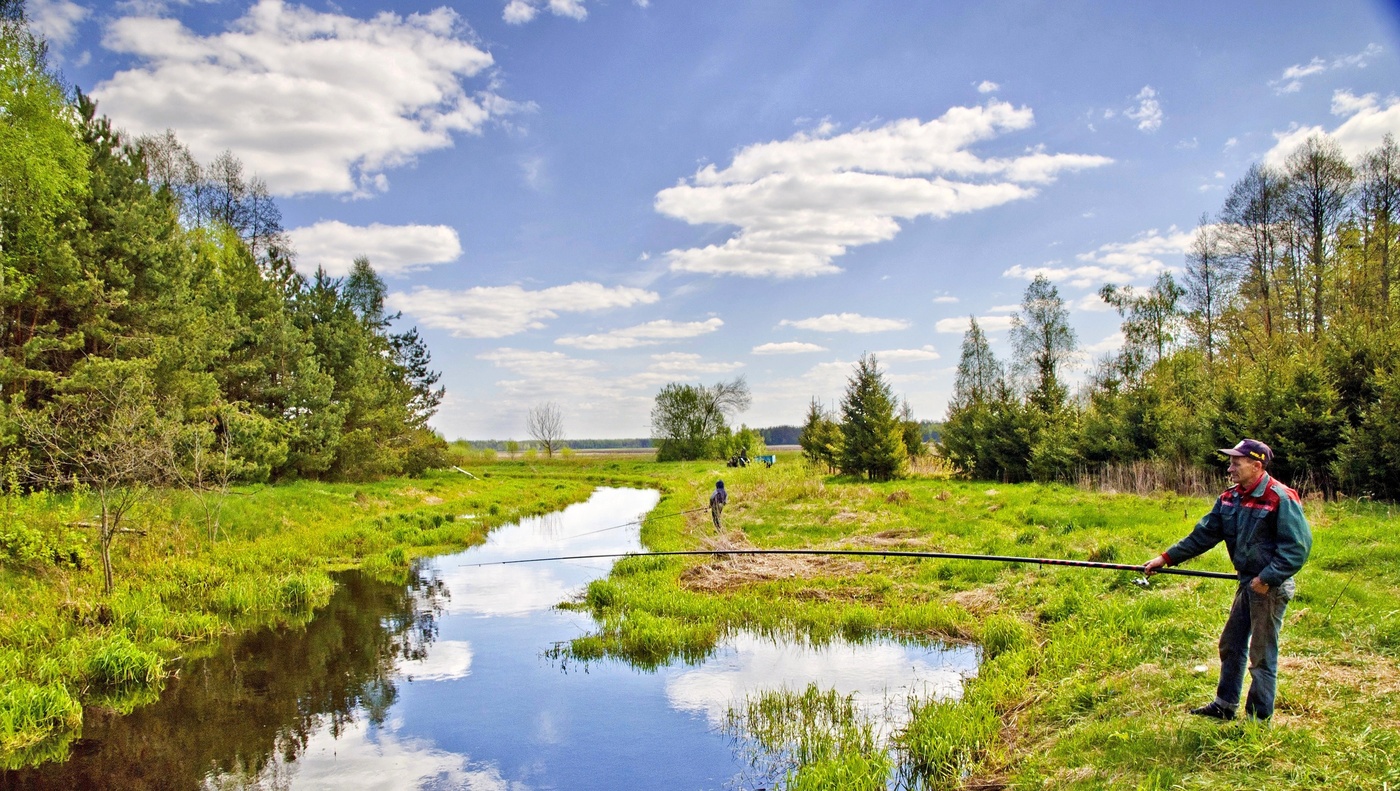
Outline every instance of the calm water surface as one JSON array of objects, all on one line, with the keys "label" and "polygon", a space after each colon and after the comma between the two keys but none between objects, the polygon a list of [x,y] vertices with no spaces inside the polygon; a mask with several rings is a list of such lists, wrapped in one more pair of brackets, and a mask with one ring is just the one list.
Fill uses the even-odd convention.
[{"label": "calm water surface", "polygon": [[802,646],[741,633],[701,663],[641,672],[622,662],[564,665],[543,655],[550,647],[595,629],[589,615],[552,609],[609,570],[609,560],[478,567],[471,564],[549,555],[641,551],[635,521],[659,501],[655,491],[605,488],[561,512],[496,529],[483,546],[428,562],[416,583],[404,589],[346,574],[331,604],[304,628],[261,631],[233,642],[216,656],[189,663],[155,703],[124,717],[89,710],[83,736],[69,762],[0,775],[0,788],[227,789],[711,789],[745,787],[753,781],[742,750],[722,728],[728,708],[762,689],[803,688],[810,682],[851,695],[872,715],[890,714],[896,725],[908,696],[955,696],[977,661],[972,650],[911,647],[891,642]]}]

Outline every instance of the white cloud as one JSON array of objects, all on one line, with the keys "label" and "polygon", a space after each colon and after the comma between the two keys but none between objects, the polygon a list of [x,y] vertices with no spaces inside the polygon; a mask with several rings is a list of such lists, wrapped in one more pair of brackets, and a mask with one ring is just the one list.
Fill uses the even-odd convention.
[{"label": "white cloud", "polygon": [[1348,91],[1340,90],[1334,93],[1331,106],[1333,115],[1346,117],[1337,127],[1329,131],[1320,126],[1295,127],[1287,131],[1275,133],[1276,143],[1263,157],[1265,163],[1274,166],[1282,166],[1293,151],[1312,135],[1329,136],[1338,143],[1344,155],[1354,159],[1380,145],[1385,134],[1400,135],[1400,99],[1392,96],[1383,100],[1373,93],[1358,96]]},{"label": "white cloud", "polygon": [[1079,353],[1092,359],[1101,355],[1116,354],[1122,347],[1125,337],[1121,331],[1116,331],[1098,342],[1081,347]]},{"label": "white cloud", "polygon": [[653,303],[660,299],[656,293],[632,287],[609,287],[590,282],[578,282],[531,292],[516,285],[493,287],[476,287],[461,291],[420,287],[410,292],[393,292],[386,299],[386,307],[411,315],[424,326],[449,330],[456,337],[499,338],[546,326],[545,321],[557,318],[560,313],[593,312]]},{"label": "white cloud", "polygon": [[[985,315],[976,317],[979,328],[984,332],[991,332],[1011,329],[1012,324],[1012,315]],[[948,334],[963,334],[969,329],[969,321],[967,317],[955,317],[939,320],[935,326],[936,332]]]},{"label": "white cloud", "polygon": [[1093,291],[1084,295],[1078,299],[1068,303],[1071,309],[1083,312],[1109,312],[1115,310],[1112,306],[1102,300],[1097,291]]},{"label": "white cloud", "polygon": [[78,24],[90,14],[90,9],[69,0],[31,0],[26,4],[25,11],[31,29],[51,45],[61,47],[72,40]]},{"label": "white cloud", "polygon": [[672,375],[724,374],[744,367],[743,362],[705,362],[700,354],[677,352],[651,355],[652,362],[650,366],[650,371]]},{"label": "white cloud", "polygon": [[967,149],[975,143],[1032,126],[1033,112],[996,100],[979,107],[954,107],[935,120],[905,119],[833,136],[801,132],[788,139],[743,147],[723,171],[711,163],[655,197],[656,211],[691,223],[737,226],[739,230],[724,243],[667,252],[672,271],[782,278],[822,275],[842,271],[831,261],[852,247],[889,240],[899,232],[899,221],[977,211],[1036,195],[1035,185],[1051,183],[1060,172],[1102,166],[1112,161],[1104,156],[1048,153],[1037,147],[1010,158],[982,158]]},{"label": "white cloud", "polygon": [[405,16],[386,11],[366,20],[271,0],[260,0],[224,32],[201,36],[172,19],[144,16],[121,17],[108,25],[102,44],[111,51],[135,57],[139,64],[99,83],[93,91],[105,112],[133,134],[158,133],[172,127],[197,157],[206,162],[224,150],[231,150],[277,194],[329,193],[362,195],[385,187],[384,170],[410,163],[420,153],[452,146],[454,132],[477,133],[489,119],[518,108],[487,90],[470,95],[461,82],[491,67],[493,57],[472,43],[470,32],[455,12],[447,8]]},{"label": "white cloud", "polygon": [[988,313],[997,314],[1002,313],[1006,314],[1013,313],[1019,310],[1020,306],[1019,304],[1006,304],[1002,305],[994,306],[988,309]]},{"label": "white cloud", "polygon": [[1138,122],[1137,127],[1140,131],[1151,132],[1155,131],[1161,126],[1164,116],[1156,91],[1149,85],[1142,88],[1135,98],[1139,104],[1123,112],[1127,117]]},{"label": "white cloud", "polygon": [[935,297],[932,301],[934,304],[955,304],[959,302],[959,298],[954,296],[949,296],[948,295]]},{"label": "white cloud", "polygon": [[828,332],[870,333],[906,329],[911,325],[906,320],[867,317],[854,313],[839,313],[798,320],[782,320],[779,326],[790,326],[811,331]]},{"label": "white cloud", "polygon": [[826,351],[827,348],[811,343],[791,341],[789,342],[772,342],[753,347],[750,353],[758,355],[794,354]]},{"label": "white cloud", "polygon": [[918,362],[935,360],[941,358],[932,345],[925,345],[917,349],[895,349],[873,352],[877,359],[882,363],[897,362]]},{"label": "white cloud", "polygon": [[[586,19],[587,11],[582,0],[509,0],[503,11],[503,20],[509,24],[522,24],[532,21],[538,14],[542,7],[554,15],[566,17],[579,21]],[[638,4],[645,7],[646,1],[639,0]]]},{"label": "white cloud", "polygon": [[1031,280],[1040,274],[1052,281],[1065,282],[1074,287],[1094,287],[1107,283],[1127,283],[1149,279],[1170,268],[1160,257],[1182,255],[1188,251],[1197,230],[1182,231],[1172,225],[1164,234],[1155,228],[1141,233],[1131,241],[1104,244],[1095,250],[1077,255],[1077,259],[1085,263],[1075,266],[1046,265],[1033,267],[1016,265],[1004,271],[1003,276]]},{"label": "white cloud", "polygon": [[557,339],[556,344],[591,350],[612,350],[659,344],[666,341],[687,339],[711,333],[723,326],[724,322],[718,318],[711,318],[700,322],[679,322],[663,319],[605,333],[580,336],[568,336]]},{"label": "white cloud", "polygon": [[456,230],[448,226],[436,225],[406,225],[396,226],[374,223],[368,226],[352,226],[339,221],[323,221],[310,226],[293,229],[288,233],[298,254],[297,265],[304,272],[313,272],[319,266],[335,277],[349,274],[355,257],[365,255],[380,275],[396,275],[433,265],[455,261],[461,256],[462,248]]},{"label": "white cloud", "polygon": [[729,361],[707,361],[699,354],[673,352],[652,355],[646,370],[625,377],[625,385],[632,389],[640,388],[650,390],[675,381],[698,381],[704,379],[722,378],[744,367],[744,363]]},{"label": "white cloud", "polygon": [[1278,79],[1269,81],[1269,85],[1280,95],[1295,93],[1302,88],[1302,79],[1331,70],[1350,68],[1365,68],[1371,58],[1378,56],[1384,50],[1379,44],[1371,43],[1362,51],[1349,55],[1339,56],[1329,61],[1320,57],[1313,57],[1307,64],[1295,64],[1286,68]]},{"label": "white cloud", "polygon": [[1238,145],[1239,141],[1237,137],[1231,137],[1224,143],[1223,150],[1227,151],[1233,148]]},{"label": "white cloud", "polygon": [[987,80],[983,80],[976,86],[979,93],[986,94],[995,92],[999,90],[1001,86],[997,83]]}]

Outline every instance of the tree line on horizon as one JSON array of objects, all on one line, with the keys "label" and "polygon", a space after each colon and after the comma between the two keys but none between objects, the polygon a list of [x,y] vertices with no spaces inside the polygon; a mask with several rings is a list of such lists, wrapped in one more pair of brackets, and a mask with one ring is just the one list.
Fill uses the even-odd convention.
[{"label": "tree line on horizon", "polygon": [[1122,316],[1123,348],[1095,362],[1089,381],[1072,395],[1064,383],[1066,370],[1078,351],[1063,299],[1043,275],[1029,285],[1011,330],[1012,358],[998,360],[974,316],[964,336],[954,391],[943,428],[941,449],[962,470],[975,478],[1005,480],[1073,480],[1121,465],[1144,462],[1218,468],[1217,451],[1247,436],[1263,440],[1275,450],[1274,469],[1284,480],[1326,494],[1400,498],[1400,330],[1394,321],[1400,308],[1396,251],[1400,243],[1400,150],[1390,134],[1376,148],[1349,162],[1332,138],[1311,136],[1279,168],[1257,162],[1232,187],[1218,213],[1201,217],[1180,278],[1166,270],[1146,290],[1107,283],[1098,294]]},{"label": "tree line on horizon", "polygon": [[351,480],[422,471],[445,460],[445,442],[426,426],[443,397],[426,346],[414,327],[400,332],[384,307],[385,285],[364,257],[345,278],[299,274],[277,205],[261,180],[248,176],[231,152],[201,164],[172,133],[132,139],[117,129],[80,90],[65,88],[45,61],[45,45],[29,30],[20,2],[0,0],[0,383],[0,457],[9,489],[185,482],[273,481],[297,478]]}]

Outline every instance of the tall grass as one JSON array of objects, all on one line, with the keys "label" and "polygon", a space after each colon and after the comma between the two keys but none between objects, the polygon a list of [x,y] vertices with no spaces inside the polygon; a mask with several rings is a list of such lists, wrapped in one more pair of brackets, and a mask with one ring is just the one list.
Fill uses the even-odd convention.
[{"label": "tall grass", "polygon": [[547,485],[523,463],[478,468],[475,479],[454,471],[366,484],[299,483],[237,488],[224,503],[218,541],[206,531],[201,505],[178,491],[160,492],[131,517],[148,535],[113,547],[117,586],[110,595],[103,594],[100,574],[88,561],[96,537],[65,527],[92,507],[80,497],[0,495],[0,681],[0,764],[15,766],[37,761],[61,759],[81,723],[82,704],[100,704],[123,712],[154,699],[162,686],[167,661],[221,635],[262,625],[305,622],[333,593],[332,570],[361,566],[380,579],[402,580],[414,557],[466,547],[483,540],[490,528],[525,516],[553,511],[585,498],[597,480],[621,476],[622,470],[601,471],[582,465],[539,465],[560,470]]}]

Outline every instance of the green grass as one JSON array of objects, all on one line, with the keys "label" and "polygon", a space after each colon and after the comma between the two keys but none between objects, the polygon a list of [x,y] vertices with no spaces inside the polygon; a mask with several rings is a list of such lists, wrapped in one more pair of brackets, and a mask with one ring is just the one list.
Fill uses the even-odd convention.
[{"label": "green grass", "polygon": [[[770,699],[767,712],[797,712],[796,732],[769,731],[768,747],[800,757],[780,779],[786,788],[913,786],[922,788],[1115,789],[1400,789],[1400,523],[1383,503],[1306,504],[1316,543],[1284,626],[1277,716],[1271,724],[1206,722],[1185,713],[1212,696],[1218,667],[1215,644],[1233,591],[1229,582],[1160,576],[1144,591],[1129,573],[977,562],[880,559],[633,558],[619,563],[571,606],[592,613],[598,629],[557,650],[563,661],[620,658],[644,667],[699,660],[737,629],[810,642],[889,634],[908,641],[979,643],[985,660],[958,702],[917,702],[906,726],[880,751],[823,745],[840,708],[818,700]],[[478,463],[475,481],[455,472],[368,485],[306,483],[244,489],[229,498],[216,544],[192,505],[168,496],[139,515],[149,536],[117,545],[118,591],[102,597],[88,534],[75,538],[58,522],[81,517],[81,508],[61,500],[6,505],[24,560],[0,569],[0,754],[12,763],[58,758],[84,702],[127,708],[155,694],[140,656],[169,658],[199,650],[212,637],[259,624],[305,620],[329,597],[329,570],[357,566],[385,580],[401,579],[413,557],[472,545],[491,527],[580,500],[597,484],[653,486],[664,494],[653,513],[660,517],[703,506],[717,477],[731,491],[724,536],[716,536],[706,513],[648,519],[642,541],[655,551],[746,545],[780,548],[885,548],[1143,562],[1185,534],[1211,503],[1201,498],[1099,494],[1059,485],[1007,485],[933,479],[873,483],[820,476],[786,453],[772,469],[587,456]],[[1222,549],[1192,563],[1193,568],[1230,571]],[[54,564],[46,541],[90,560]],[[767,726],[760,710],[745,719],[757,738]]]},{"label": "green grass", "polygon": [[[1013,788],[1398,788],[1400,779],[1400,523],[1382,503],[1309,503],[1307,509],[1317,541],[1284,626],[1278,711],[1272,724],[1204,722],[1185,711],[1212,698],[1218,667],[1215,644],[1234,590],[1230,582],[1159,576],[1146,591],[1133,584],[1136,574],[994,563],[869,558],[854,562],[767,563],[743,559],[637,559],[618,564],[611,576],[590,586],[582,605],[600,621],[596,632],[573,642],[574,658],[615,657],[652,667],[679,659],[693,662],[730,633],[742,629],[814,641],[884,633],[930,642],[971,641],[982,645],[984,662],[960,701],[920,704],[891,748],[891,781],[927,789],[1002,783]],[[672,513],[700,503],[719,476],[731,491],[724,542],[771,547],[869,547],[1144,562],[1187,533],[1211,501],[1163,493],[1152,497],[1094,493],[1059,485],[1012,485],[929,479],[874,483],[818,476],[787,455],[776,468],[733,470],[710,464],[674,465],[657,513]],[[706,514],[685,520],[658,520],[643,527],[643,539],[653,550],[686,549],[717,544]],[[802,788],[830,764],[824,757],[787,777],[786,788]],[[1193,568],[1230,571],[1222,548],[1192,563]]]},{"label": "green grass", "polygon": [[[217,540],[213,540],[198,503],[176,491],[156,493],[129,521],[147,535],[114,543],[115,590],[104,595],[93,535],[67,525],[89,518],[90,502],[46,495],[0,497],[0,722],[0,767],[64,759],[68,743],[80,731],[82,706],[92,704],[126,712],[157,697],[170,659],[203,650],[220,636],[264,625],[302,623],[331,598],[333,571],[357,566],[381,580],[405,580],[413,558],[478,544],[493,526],[558,509],[586,498],[596,483],[622,481],[616,471],[574,464],[530,462],[476,467],[476,480],[453,471],[367,484],[300,483],[239,488],[226,497]],[[541,487],[541,473],[554,480]]]}]

